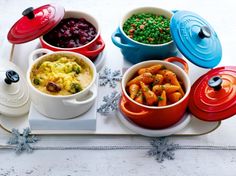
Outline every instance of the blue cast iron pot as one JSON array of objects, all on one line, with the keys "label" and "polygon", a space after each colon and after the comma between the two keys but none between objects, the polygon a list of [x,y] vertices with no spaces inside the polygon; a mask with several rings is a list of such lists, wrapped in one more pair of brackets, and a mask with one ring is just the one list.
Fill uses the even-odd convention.
[{"label": "blue cast iron pot", "polygon": [[[129,12],[123,17],[119,26],[116,31],[112,34],[112,41],[116,46],[120,48],[123,55],[125,59],[134,64],[147,60],[151,60],[155,59],[159,60],[164,59],[171,56],[176,56],[178,51],[176,46],[173,40],[167,43],[161,44],[146,44],[138,42],[128,37],[123,30],[123,25],[127,19],[131,17],[133,14],[142,13],[153,13],[157,15],[162,15],[168,18],[172,18],[173,12],[164,9],[153,7],[141,7],[143,8],[138,8],[133,10]],[[117,38],[121,38],[118,42]]]}]

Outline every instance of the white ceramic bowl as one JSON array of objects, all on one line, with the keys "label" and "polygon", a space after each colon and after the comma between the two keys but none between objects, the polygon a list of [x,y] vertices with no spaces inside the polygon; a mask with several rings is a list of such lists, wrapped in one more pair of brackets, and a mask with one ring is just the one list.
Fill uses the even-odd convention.
[{"label": "white ceramic bowl", "polygon": [[[29,61],[29,67],[27,73],[27,81],[29,85],[30,94],[32,102],[37,110],[44,115],[51,118],[60,119],[66,119],[75,117],[80,115],[84,113],[89,110],[94,103],[97,95],[97,87],[95,84],[96,75],[97,75],[95,66],[88,58],[80,54],[74,52],[64,51],[52,52],[51,50],[43,49],[37,49],[30,54]],[[32,69],[34,65],[45,59],[45,57],[52,56],[59,54],[63,54],[75,56],[80,59],[87,63],[92,70],[93,78],[91,82],[85,89],[80,92],[70,95],[63,96],[61,95],[50,95],[42,92],[33,86],[30,78],[30,74]],[[37,58],[38,55],[43,53],[46,54]]]}]

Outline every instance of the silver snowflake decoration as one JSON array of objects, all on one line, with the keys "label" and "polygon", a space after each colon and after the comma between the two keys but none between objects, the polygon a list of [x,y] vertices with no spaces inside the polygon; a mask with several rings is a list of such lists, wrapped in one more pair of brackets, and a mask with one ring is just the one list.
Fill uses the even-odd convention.
[{"label": "silver snowflake decoration", "polygon": [[113,111],[116,111],[118,108],[118,104],[120,97],[120,93],[116,92],[118,91],[114,91],[110,94],[112,95],[107,95],[103,97],[103,102],[106,102],[100,106],[97,110],[97,112],[101,113],[102,115],[106,115]]},{"label": "silver snowflake decoration", "polygon": [[178,144],[168,143],[168,139],[166,138],[156,138],[151,141],[151,145],[154,147],[148,151],[148,155],[151,156],[155,156],[157,161],[159,162],[163,162],[165,158],[170,159],[168,160],[173,160],[174,158],[174,152],[178,147],[179,146]]},{"label": "silver snowflake decoration", "polygon": [[117,86],[117,82],[121,80],[122,79],[121,75],[121,71],[120,70],[116,70],[112,72],[111,69],[110,69],[106,67],[105,68],[102,73],[99,74],[99,85],[102,86],[106,86],[108,83],[110,87],[115,88]]},{"label": "silver snowflake decoration", "polygon": [[32,148],[29,144],[30,143],[34,143],[38,141],[38,138],[33,135],[30,135],[30,130],[31,129],[27,128],[25,130],[24,128],[23,134],[20,134],[18,130],[16,129],[12,129],[12,137],[9,139],[8,144],[15,145],[16,145],[15,148],[16,153],[20,153],[25,150],[28,152],[32,152],[33,149]]}]

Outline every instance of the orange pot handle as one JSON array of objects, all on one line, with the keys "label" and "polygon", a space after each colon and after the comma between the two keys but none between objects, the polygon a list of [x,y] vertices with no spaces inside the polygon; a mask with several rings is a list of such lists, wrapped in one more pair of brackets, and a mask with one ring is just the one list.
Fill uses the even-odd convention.
[{"label": "orange pot handle", "polygon": [[125,105],[128,103],[130,103],[124,99],[126,98],[121,98],[120,105],[121,110],[125,113],[123,114],[127,114],[129,116],[134,116],[132,117],[137,116],[135,117],[142,116],[150,114],[149,113],[149,112],[143,109],[142,108],[140,112],[133,112],[127,109]]},{"label": "orange pot handle", "polygon": [[183,65],[183,68],[181,67],[187,74],[189,71],[189,67],[186,61],[181,58],[177,57],[170,57],[166,59],[165,60],[165,61],[173,63],[173,62],[177,62]]},{"label": "orange pot handle", "polygon": [[98,48],[94,50],[90,50],[90,47],[88,47],[84,48],[84,51],[82,51],[86,54],[85,55],[89,56],[93,56],[98,55],[102,50],[103,52],[103,50],[105,47],[105,43],[102,39],[100,35],[93,45],[94,46],[98,46]]}]

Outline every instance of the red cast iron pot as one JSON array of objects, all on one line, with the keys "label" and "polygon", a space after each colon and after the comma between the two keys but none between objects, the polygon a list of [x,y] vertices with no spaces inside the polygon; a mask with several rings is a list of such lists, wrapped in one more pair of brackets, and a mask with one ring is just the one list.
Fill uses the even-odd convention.
[{"label": "red cast iron pot", "polygon": [[101,53],[105,47],[105,44],[101,37],[100,32],[100,28],[98,23],[96,19],[90,15],[86,13],[77,11],[65,11],[64,19],[65,18],[70,18],[68,17],[79,18],[83,18],[87,20],[89,22],[95,27],[97,31],[97,35],[96,36],[93,40],[86,44],[82,46],[73,48],[62,48],[55,46],[51,45],[44,40],[43,36],[40,37],[40,42],[42,47],[53,51],[70,51],[79,53],[84,55],[88,57],[92,60],[94,60],[95,59],[97,55]]},{"label": "red cast iron pot", "polygon": [[[90,15],[84,12],[76,11],[65,11],[63,7],[56,4],[47,4],[42,6],[35,9],[32,7],[25,9],[22,13],[23,16],[12,26],[8,33],[7,37],[10,42],[14,44],[19,44],[23,43],[28,42],[37,38],[40,37],[40,42],[42,47],[54,51],[65,51],[76,52],[88,57],[93,60],[104,50],[105,44],[101,37],[100,32],[100,28],[98,23],[96,19]],[[69,48],[63,48],[51,45],[44,40],[44,36],[59,24],[63,18],[83,18],[94,26],[96,29],[97,34],[93,40],[86,44],[79,47]]]},{"label": "red cast iron pot", "polygon": [[[167,58],[165,61],[156,60],[142,62],[131,67],[126,71],[122,79],[122,96],[119,104],[121,112],[128,118],[132,121],[138,125],[146,128],[155,129],[160,129],[169,127],[178,122],[182,117],[186,111],[188,105],[189,97],[191,86],[190,81],[188,75],[188,66],[186,62],[182,59],[176,57]],[[185,90],[185,94],[183,98],[177,102],[173,104],[161,107],[153,106],[149,106],[138,103],[129,97],[126,91],[126,84],[135,74],[141,68],[150,66],[155,64],[162,64],[168,69],[172,71],[177,75],[178,79],[182,81]],[[183,69],[176,65],[170,62],[178,62],[183,65]]]}]

